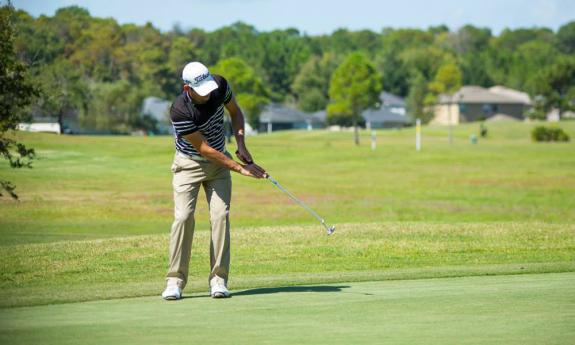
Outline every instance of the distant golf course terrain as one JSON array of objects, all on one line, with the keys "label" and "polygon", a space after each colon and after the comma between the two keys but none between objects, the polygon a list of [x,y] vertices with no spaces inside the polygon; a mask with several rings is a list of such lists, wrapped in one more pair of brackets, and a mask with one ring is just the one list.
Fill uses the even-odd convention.
[{"label": "distant golf course terrain", "polygon": [[[573,139],[566,143],[533,143],[529,135],[536,123],[487,123],[488,135],[472,145],[468,137],[479,132],[479,124],[457,125],[453,145],[449,145],[446,127],[424,127],[422,151],[416,153],[414,128],[377,131],[377,149],[371,151],[368,132],[363,131],[360,146],[354,146],[351,132],[289,131],[248,137],[248,145],[257,163],[263,166],[273,177],[338,229],[329,238],[317,221],[266,180],[256,180],[233,174],[231,291],[238,293],[229,300],[217,301],[206,298],[209,263],[209,221],[203,190],[197,203],[195,235],[189,283],[182,300],[170,303],[160,300],[167,264],[168,236],[173,214],[170,164],[174,153],[172,137],[72,136],[19,133],[19,139],[35,148],[38,156],[33,169],[10,169],[6,164],[0,165],[0,176],[16,183],[20,201],[0,198],[0,344],[75,344],[80,336],[84,343],[147,344],[211,341],[209,327],[220,327],[238,343],[284,343],[499,344],[573,344],[575,329],[575,122],[558,123]],[[171,331],[170,315],[178,315],[179,324]]]}]

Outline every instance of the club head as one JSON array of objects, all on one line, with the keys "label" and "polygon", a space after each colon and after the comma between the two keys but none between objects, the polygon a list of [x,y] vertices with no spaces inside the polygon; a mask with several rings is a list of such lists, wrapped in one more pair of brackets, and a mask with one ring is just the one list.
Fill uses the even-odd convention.
[{"label": "club head", "polygon": [[333,234],[333,233],[335,230],[335,226],[332,226],[328,228],[327,233],[329,235]]}]

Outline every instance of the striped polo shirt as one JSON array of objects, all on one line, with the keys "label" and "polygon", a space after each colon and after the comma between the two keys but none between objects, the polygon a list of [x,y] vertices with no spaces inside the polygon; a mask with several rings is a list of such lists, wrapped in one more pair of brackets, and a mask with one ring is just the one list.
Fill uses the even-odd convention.
[{"label": "striped polo shirt", "polygon": [[175,146],[177,151],[189,156],[202,156],[183,136],[199,131],[204,137],[210,147],[221,152],[225,152],[224,119],[224,105],[228,103],[232,98],[232,91],[226,79],[221,76],[213,74],[213,76],[219,88],[211,91],[209,100],[205,103],[196,105],[186,91],[176,98],[170,109],[170,115],[175,137]]}]

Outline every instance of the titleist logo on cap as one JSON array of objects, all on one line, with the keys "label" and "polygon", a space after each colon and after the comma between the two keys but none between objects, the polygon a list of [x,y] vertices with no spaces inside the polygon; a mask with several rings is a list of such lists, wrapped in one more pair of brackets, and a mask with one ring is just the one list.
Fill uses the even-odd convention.
[{"label": "titleist logo on cap", "polygon": [[194,82],[197,84],[198,83],[209,77],[210,75],[209,73],[205,73],[205,74],[200,75],[194,78]]}]

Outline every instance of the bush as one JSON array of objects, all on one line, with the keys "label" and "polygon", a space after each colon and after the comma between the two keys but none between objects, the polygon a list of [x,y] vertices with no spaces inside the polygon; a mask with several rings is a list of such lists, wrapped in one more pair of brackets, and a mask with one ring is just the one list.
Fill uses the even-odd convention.
[{"label": "bush", "polygon": [[538,142],[549,142],[551,141],[566,142],[570,140],[570,137],[560,128],[554,128],[541,126],[537,126],[532,130],[531,135],[533,141]]},{"label": "bush", "polygon": [[[352,116],[335,114],[330,114],[328,113],[327,117],[327,121],[328,125],[338,125],[344,127],[352,127],[353,125],[353,120]],[[365,120],[362,116],[358,116],[357,121],[357,125],[360,127],[365,127]]]}]

